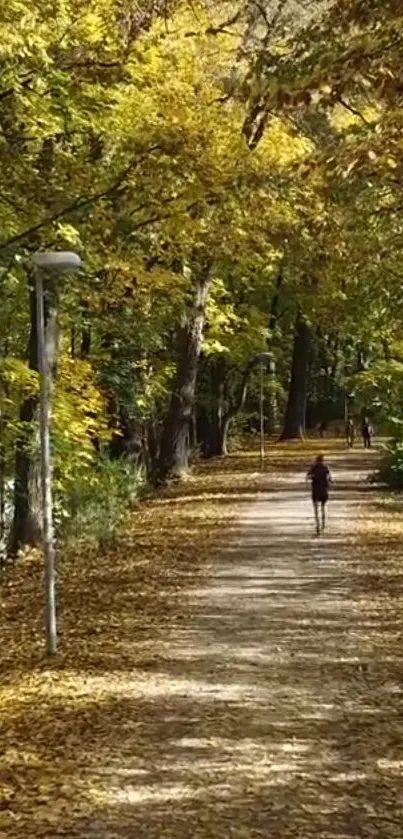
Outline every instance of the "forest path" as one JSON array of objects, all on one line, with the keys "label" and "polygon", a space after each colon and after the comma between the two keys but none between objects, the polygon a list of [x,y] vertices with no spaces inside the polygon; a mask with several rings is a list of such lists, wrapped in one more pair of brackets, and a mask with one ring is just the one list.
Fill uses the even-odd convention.
[{"label": "forest path", "polygon": [[345,451],[340,443],[327,442],[334,481],[326,535],[316,538],[309,492],[303,480],[307,465],[320,445],[268,447],[265,475],[257,473],[258,453],[237,454],[223,461],[201,464],[188,481],[135,508],[132,527],[121,544],[105,555],[83,554],[64,559],[59,572],[61,649],[56,661],[43,659],[42,560],[20,563],[4,581],[1,633],[3,644],[0,696],[2,740],[0,838],[67,839],[372,839],[401,837],[403,806],[403,651],[402,500],[385,498],[365,481],[376,462],[376,452]]},{"label": "forest path", "polygon": [[121,780],[115,791],[115,812],[106,831],[102,818],[92,829],[102,837],[134,836],[138,839],[258,839],[339,839],[401,835],[403,746],[401,625],[387,609],[386,597],[380,610],[370,594],[377,589],[366,555],[352,543],[352,525],[366,498],[372,503],[371,491],[365,495],[365,478],[373,462],[359,452],[337,453],[330,459],[335,482],[326,535],[318,539],[313,534],[312,509],[302,473],[285,468],[252,503],[245,504],[232,538],[225,540],[213,558],[208,578],[188,592],[188,616],[167,640],[163,655],[153,673],[153,686],[148,685],[147,703],[131,721],[135,729],[133,751],[128,742]]}]

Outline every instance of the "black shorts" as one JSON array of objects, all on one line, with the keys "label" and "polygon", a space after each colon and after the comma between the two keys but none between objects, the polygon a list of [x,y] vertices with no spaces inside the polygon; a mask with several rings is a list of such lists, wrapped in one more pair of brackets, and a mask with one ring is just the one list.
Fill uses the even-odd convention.
[{"label": "black shorts", "polygon": [[314,503],[319,503],[323,504],[327,503],[328,499],[328,494],[327,492],[319,491],[313,491],[312,494],[312,499]]}]

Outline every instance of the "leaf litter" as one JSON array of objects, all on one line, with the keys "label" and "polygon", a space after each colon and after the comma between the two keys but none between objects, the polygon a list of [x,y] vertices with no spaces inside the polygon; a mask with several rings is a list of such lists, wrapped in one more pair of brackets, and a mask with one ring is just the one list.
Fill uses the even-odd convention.
[{"label": "leaf litter", "polygon": [[[363,501],[349,534],[336,531],[323,542],[320,556],[299,512],[305,501],[300,485],[290,501],[295,507],[284,524],[281,519],[285,495],[315,449],[289,446],[269,449],[264,477],[258,475],[258,457],[250,452],[199,466],[185,483],[135,507],[130,527],[118,547],[101,555],[91,551],[59,557],[60,654],[52,662],[43,657],[43,582],[41,557],[35,552],[2,577],[1,593],[1,780],[0,837],[66,837],[154,839],[272,837],[285,838],[400,837],[403,761],[401,703],[403,664],[401,641],[403,592],[400,512],[376,492],[359,495],[340,478],[340,489],[335,491],[335,507]],[[266,507],[241,532],[233,520],[264,503]],[[343,467],[343,454],[335,450],[336,470]]]}]

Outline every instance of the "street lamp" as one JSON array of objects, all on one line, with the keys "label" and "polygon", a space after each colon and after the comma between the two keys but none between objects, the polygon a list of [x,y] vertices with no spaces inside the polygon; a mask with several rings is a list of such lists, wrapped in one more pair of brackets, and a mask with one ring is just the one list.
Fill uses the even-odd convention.
[{"label": "street lamp", "polygon": [[269,353],[265,352],[257,355],[255,360],[260,366],[260,467],[263,471],[265,453],[264,432],[264,373],[265,367],[269,362],[272,370],[273,368],[273,356]]},{"label": "street lamp", "polygon": [[77,271],[81,264],[80,256],[72,252],[47,252],[34,255],[33,259],[35,283],[37,323],[38,361],[40,377],[40,439],[41,461],[41,483],[43,522],[43,542],[45,573],[46,642],[46,647],[48,655],[55,655],[57,648],[56,608],[55,591],[55,561],[52,504],[52,474],[50,444],[51,402],[51,377],[46,347],[44,301],[44,277],[55,278],[56,276]]},{"label": "street lamp", "polygon": [[345,421],[347,422],[349,418],[350,410],[350,406],[353,399],[354,401],[355,395],[355,391],[345,391]]}]

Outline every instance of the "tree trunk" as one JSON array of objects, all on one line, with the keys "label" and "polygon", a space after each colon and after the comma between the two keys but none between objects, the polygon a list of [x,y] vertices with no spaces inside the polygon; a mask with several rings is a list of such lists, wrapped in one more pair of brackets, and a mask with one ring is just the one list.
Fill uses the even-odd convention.
[{"label": "tree trunk", "polygon": [[91,325],[89,315],[89,307],[88,302],[84,301],[82,304],[82,330],[81,339],[80,356],[82,359],[86,359],[89,357],[91,349]]},{"label": "tree trunk", "polygon": [[217,441],[217,456],[226,456],[228,453],[228,434],[231,421],[232,417],[228,416],[223,417],[220,424]]},{"label": "tree trunk", "polygon": [[209,377],[209,388],[207,393],[202,393],[200,400],[201,407],[198,414],[198,438],[201,445],[202,454],[205,458],[225,456],[227,452],[228,433],[232,421],[243,408],[246,400],[250,375],[257,362],[256,357],[250,361],[242,373],[241,378],[235,392],[230,395],[224,391],[229,388],[229,379],[230,373],[224,359],[221,358],[215,361]]},{"label": "tree trunk", "polygon": [[[203,456],[207,458],[227,455],[228,451],[227,446],[229,429],[232,421],[244,408],[247,396],[250,376],[259,361],[259,356],[255,356],[247,365],[243,371],[236,391],[230,397],[223,394],[223,388],[228,382],[229,373],[226,366],[217,366],[210,381],[211,388],[209,393],[213,392],[213,406],[211,411],[205,408],[199,412],[198,423],[198,438],[201,443]],[[226,402],[227,408],[223,410]]]},{"label": "tree trunk", "polygon": [[155,471],[155,468],[158,461],[159,453],[159,433],[158,424],[156,419],[153,415],[147,422],[147,449],[149,454],[151,467],[150,474]]},{"label": "tree trunk", "polygon": [[307,383],[310,340],[310,329],[300,312],[297,317],[294,339],[290,386],[283,430],[281,440],[300,438],[304,435],[307,394]]},{"label": "tree trunk", "polygon": [[[10,539],[10,552],[14,555],[21,547],[38,544],[42,534],[42,509],[40,487],[40,472],[38,458],[38,429],[34,427],[38,406],[38,395],[28,396],[21,405],[19,418],[21,427],[16,446],[14,497],[14,516]],[[50,369],[54,379],[56,369],[58,341],[57,306],[58,302],[57,285],[45,284],[44,288],[45,298],[45,348]],[[30,332],[28,352],[30,369],[38,371],[36,308],[36,297],[34,288],[30,286]]]},{"label": "tree trunk", "polygon": [[211,280],[212,262],[209,260],[196,272],[192,311],[181,328],[178,337],[178,355],[177,370],[173,385],[171,398],[167,416],[164,423],[162,431],[157,477],[159,481],[163,481],[170,477],[180,477],[185,473],[188,467],[188,447],[189,427],[195,400],[195,391],[199,358],[201,349],[206,307]]},{"label": "tree trunk", "polygon": [[223,455],[227,454],[227,444],[229,429],[232,421],[244,408],[248,391],[249,381],[251,373],[258,362],[258,357],[254,357],[247,365],[243,372],[238,392],[234,402],[222,417],[221,419],[220,432],[220,438],[221,454]]},{"label": "tree trunk", "polygon": [[198,443],[200,444],[202,456],[208,458],[222,455],[221,433],[225,396],[225,384],[228,373],[226,360],[222,355],[204,358],[204,364],[200,366],[198,381],[197,436]]},{"label": "tree trunk", "polygon": [[202,452],[203,457],[207,458],[224,456],[228,454],[227,445],[228,431],[231,419],[227,416],[223,417],[217,409],[211,417],[201,421],[199,428],[199,439],[201,440]]}]

